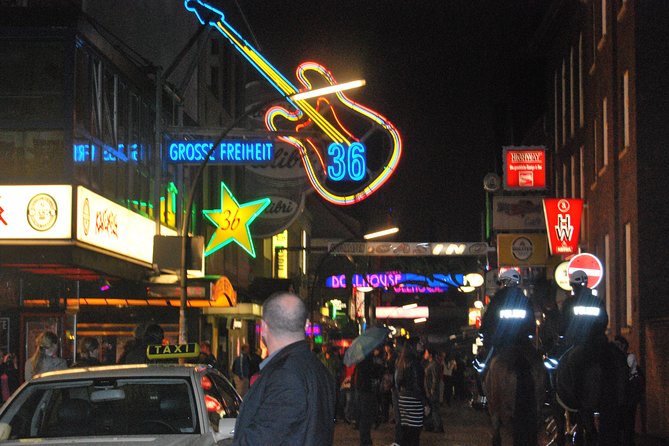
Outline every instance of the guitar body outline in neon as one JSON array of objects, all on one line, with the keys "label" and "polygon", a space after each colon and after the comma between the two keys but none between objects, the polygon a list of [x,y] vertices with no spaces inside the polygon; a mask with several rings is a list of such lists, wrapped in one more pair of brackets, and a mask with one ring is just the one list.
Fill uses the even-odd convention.
[{"label": "guitar body outline in neon", "polygon": [[[290,96],[302,91],[312,90],[312,84],[306,73],[315,73],[330,86],[338,84],[331,72],[317,62],[304,62],[297,67],[296,75],[304,90],[299,90],[243,38],[226,20],[223,12],[201,0],[184,0],[185,9],[195,14],[201,24],[211,26],[224,36],[233,46],[285,99],[293,110],[280,106],[270,107],[265,114],[265,125],[268,130],[280,133],[279,126],[284,121],[295,125],[295,132],[300,132],[312,126],[318,127],[331,142],[325,151],[319,146],[319,142],[305,133],[305,137],[289,136],[279,136],[278,139],[295,147],[299,152],[308,179],[314,190],[327,201],[339,205],[349,205],[362,201],[380,188],[395,172],[402,154],[402,139],[397,129],[382,115],[350,99],[342,91],[334,93],[338,103],[371,123],[373,127],[360,138],[351,133],[342,123],[329,100],[323,97],[312,99],[315,105],[307,100],[293,100]],[[377,130],[383,130],[389,139],[391,147],[383,166],[375,172],[370,172],[366,164],[366,149],[363,139]],[[344,179],[356,182],[369,178],[352,193],[336,192],[327,187],[319,177],[318,171],[333,181]],[[323,153],[328,153],[336,163],[326,166]],[[327,112],[332,122],[320,112],[324,107]]]}]

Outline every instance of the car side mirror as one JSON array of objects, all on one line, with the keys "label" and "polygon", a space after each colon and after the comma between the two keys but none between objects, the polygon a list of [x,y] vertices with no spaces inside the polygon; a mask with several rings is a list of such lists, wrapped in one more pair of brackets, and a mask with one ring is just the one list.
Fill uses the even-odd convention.
[{"label": "car side mirror", "polygon": [[236,418],[220,418],[218,425],[218,432],[214,433],[214,437],[216,442],[226,439],[234,438],[234,431],[236,420]]}]

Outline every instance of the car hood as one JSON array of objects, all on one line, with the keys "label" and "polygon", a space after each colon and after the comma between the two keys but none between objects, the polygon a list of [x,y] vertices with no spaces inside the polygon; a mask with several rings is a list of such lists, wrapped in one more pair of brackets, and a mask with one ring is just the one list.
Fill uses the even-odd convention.
[{"label": "car hood", "polygon": [[25,446],[27,442],[32,445],[47,445],[70,444],[84,445],[115,444],[121,445],[168,446],[176,445],[185,446],[216,445],[212,434],[202,435],[197,434],[181,435],[169,434],[171,435],[146,435],[124,436],[102,436],[80,437],[40,438],[32,438],[28,440],[10,440],[2,442],[2,446],[13,445],[17,445]]}]

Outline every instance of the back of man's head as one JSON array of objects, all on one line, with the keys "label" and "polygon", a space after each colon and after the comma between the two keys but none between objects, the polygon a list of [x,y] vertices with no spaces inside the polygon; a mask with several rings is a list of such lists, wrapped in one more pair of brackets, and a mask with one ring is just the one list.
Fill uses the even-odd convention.
[{"label": "back of man's head", "polygon": [[305,327],[307,316],[307,310],[305,305],[301,298],[291,293],[285,292],[279,292],[271,295],[263,304],[263,319],[276,336],[291,337],[304,336]]}]

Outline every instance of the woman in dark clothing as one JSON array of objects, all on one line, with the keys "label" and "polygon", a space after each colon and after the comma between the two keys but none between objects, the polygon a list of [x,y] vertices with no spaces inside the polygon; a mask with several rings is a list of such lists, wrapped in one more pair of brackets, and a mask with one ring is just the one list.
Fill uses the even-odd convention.
[{"label": "woman in dark clothing", "polygon": [[382,366],[374,362],[372,354],[369,354],[366,358],[357,365],[354,372],[352,385],[354,390],[357,403],[358,414],[358,426],[360,434],[360,446],[372,446],[371,430],[378,412],[377,390],[379,381],[382,373]]},{"label": "woman in dark clothing", "polygon": [[398,391],[398,403],[400,415],[401,430],[400,441],[401,446],[419,446],[420,434],[423,425],[426,402],[424,391],[424,372],[414,344],[408,340],[399,357],[396,368],[396,387]]}]

